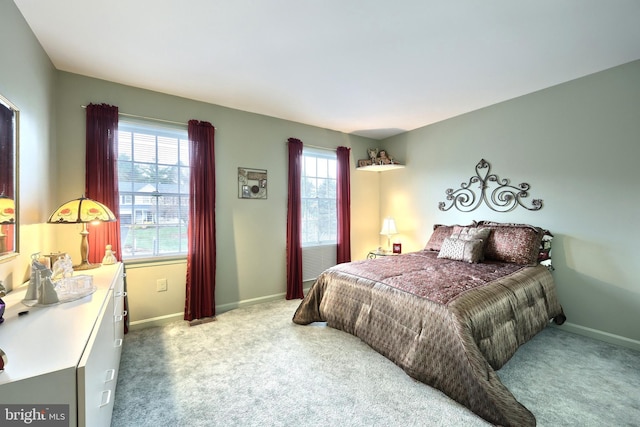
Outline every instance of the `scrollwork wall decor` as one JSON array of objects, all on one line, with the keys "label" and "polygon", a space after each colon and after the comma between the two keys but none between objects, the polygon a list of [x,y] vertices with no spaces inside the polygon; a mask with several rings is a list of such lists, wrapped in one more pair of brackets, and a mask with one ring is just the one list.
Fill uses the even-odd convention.
[{"label": "scrollwork wall decor", "polygon": [[[484,158],[475,166],[476,176],[472,176],[467,183],[462,183],[460,188],[455,190],[450,188],[446,190],[447,200],[452,202],[448,207],[445,202],[439,202],[439,210],[446,211],[453,207],[464,212],[469,212],[475,210],[484,202],[491,209],[497,212],[509,212],[519,206],[531,211],[535,211],[541,209],[543,204],[541,199],[533,199],[530,206],[525,205],[522,200],[529,196],[530,185],[527,183],[522,183],[517,186],[510,185],[510,179],[501,179],[495,174],[490,174],[491,166]],[[480,193],[470,187],[475,183],[479,184]],[[489,188],[490,183],[496,183],[497,187],[491,190]]]}]

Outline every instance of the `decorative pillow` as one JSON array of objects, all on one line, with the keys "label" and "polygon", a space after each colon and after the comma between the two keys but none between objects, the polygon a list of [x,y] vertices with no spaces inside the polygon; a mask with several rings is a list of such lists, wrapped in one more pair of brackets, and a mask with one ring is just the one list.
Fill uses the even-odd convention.
[{"label": "decorative pillow", "polygon": [[454,226],[448,226],[440,224],[434,225],[434,230],[430,238],[425,247],[425,250],[435,251],[439,251],[443,242],[445,238],[450,237],[453,231]]},{"label": "decorative pillow", "polygon": [[492,230],[487,240],[484,254],[486,259],[519,264],[522,265],[535,265],[538,261],[540,250],[541,241],[544,234],[544,230],[529,225],[517,224],[510,224],[502,225],[494,223],[488,227]]},{"label": "decorative pillow", "polygon": [[479,239],[462,240],[448,237],[444,239],[439,253],[437,258],[444,258],[459,261],[463,261],[471,263],[476,263],[480,261],[483,253],[484,242]]},{"label": "decorative pillow", "polygon": [[484,253],[488,239],[491,229],[489,228],[463,227],[458,226],[454,226],[453,232],[451,237],[463,240],[474,240],[478,239],[483,241],[483,249],[479,261],[484,261],[485,257]]},{"label": "decorative pillow", "polygon": [[[436,224],[433,228],[434,230],[426,246],[425,245],[425,250],[434,251],[439,251],[444,240],[446,238],[451,236],[453,232],[455,227],[463,228],[463,226],[455,225],[448,225]],[[466,227],[471,228],[475,226],[475,223]]]},{"label": "decorative pillow", "polygon": [[491,232],[491,229],[486,227],[485,228],[473,227],[465,227],[455,226],[454,225],[452,235],[449,237],[465,240],[479,239],[486,242]]}]

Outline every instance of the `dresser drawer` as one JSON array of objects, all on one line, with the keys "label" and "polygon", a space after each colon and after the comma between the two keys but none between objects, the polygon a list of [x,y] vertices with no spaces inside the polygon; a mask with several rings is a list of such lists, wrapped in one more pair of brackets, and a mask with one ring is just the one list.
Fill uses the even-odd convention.
[{"label": "dresser drawer", "polygon": [[77,377],[78,385],[78,426],[96,427],[105,426],[110,426],[115,393],[122,342],[121,338],[115,338],[114,303],[113,295],[109,295],[105,300],[105,304],[98,318],[98,322],[84,352],[79,364]]}]

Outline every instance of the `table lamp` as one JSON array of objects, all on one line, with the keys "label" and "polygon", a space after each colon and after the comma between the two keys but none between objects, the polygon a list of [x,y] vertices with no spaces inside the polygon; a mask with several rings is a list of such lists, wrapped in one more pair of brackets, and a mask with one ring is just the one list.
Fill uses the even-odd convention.
[{"label": "table lamp", "polygon": [[391,249],[390,238],[393,235],[398,234],[394,218],[388,217],[383,220],[383,225],[379,235],[387,235],[387,249],[388,253]]},{"label": "table lamp", "polygon": [[52,213],[47,222],[55,224],[72,224],[79,223],[83,224],[83,228],[80,233],[82,237],[81,242],[81,256],[82,260],[80,264],[73,266],[74,270],[86,270],[96,268],[101,264],[90,264],[87,259],[89,252],[87,223],[114,222],[116,218],[112,211],[103,204],[83,196],[67,202],[60,206]]}]

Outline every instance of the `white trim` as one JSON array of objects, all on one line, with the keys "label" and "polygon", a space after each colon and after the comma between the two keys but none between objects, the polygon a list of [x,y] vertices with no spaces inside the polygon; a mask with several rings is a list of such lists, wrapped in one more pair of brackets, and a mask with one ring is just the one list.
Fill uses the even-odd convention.
[{"label": "white trim", "polygon": [[176,313],[157,317],[135,321],[130,322],[129,327],[130,331],[136,330],[159,326],[179,320],[183,320],[184,315],[183,311],[179,313]]},{"label": "white trim", "polygon": [[[285,299],[287,293],[279,293],[263,297],[254,298],[216,306],[216,314],[220,314],[238,308],[248,307],[256,304],[280,300]],[[138,330],[162,325],[176,321],[183,320],[185,314],[182,312],[130,322],[129,327],[129,331]],[[310,288],[303,289],[305,296]]]},{"label": "white trim", "polygon": [[554,326],[565,331],[585,336],[609,343],[632,349],[633,350],[640,351],[640,341],[594,329],[567,322],[560,326]]}]

